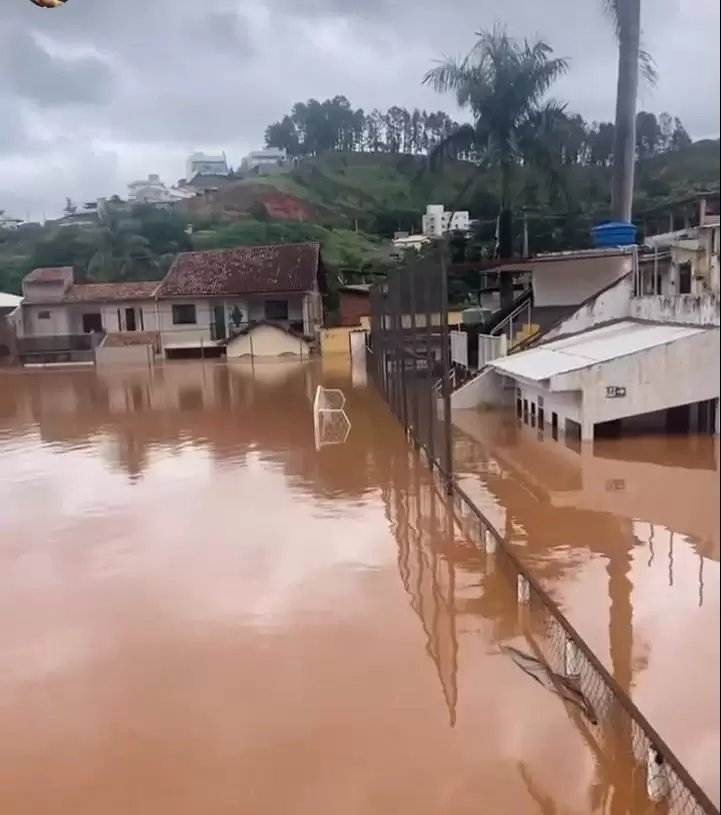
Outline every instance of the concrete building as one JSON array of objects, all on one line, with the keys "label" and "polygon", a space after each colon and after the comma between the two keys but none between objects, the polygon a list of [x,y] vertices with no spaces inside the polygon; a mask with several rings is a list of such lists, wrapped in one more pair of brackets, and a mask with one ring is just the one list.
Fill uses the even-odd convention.
[{"label": "concrete building", "polygon": [[[719,433],[719,287],[714,290],[708,265],[703,288],[694,293],[677,293],[678,269],[670,252],[638,258],[635,248],[624,250],[572,253],[528,261],[532,265],[533,309],[557,309],[556,322],[539,328],[522,351],[498,343],[496,354],[486,354],[479,374],[452,394],[454,409],[514,405],[521,422],[550,429],[552,436],[581,441],[633,430]],[[646,282],[650,277],[661,294],[647,294]]]},{"label": "concrete building", "polygon": [[445,211],[443,205],[430,204],[426,208],[426,212],[422,217],[422,231],[424,235],[432,237],[441,237],[449,231],[457,231],[468,232],[470,229],[470,217],[468,211]]},{"label": "concrete building", "polygon": [[202,152],[195,152],[187,159],[186,168],[186,178],[189,182],[197,175],[209,175],[226,176],[230,174],[230,170],[224,153],[219,155],[206,154]]},{"label": "concrete building", "polygon": [[270,147],[251,152],[242,160],[241,167],[244,171],[262,170],[266,168],[284,166],[288,160],[286,150],[279,148]]},{"label": "concrete building", "polygon": [[321,293],[326,283],[318,243],[240,248],[207,252],[188,252],[178,256],[163,281],[77,284],[71,267],[36,269],[24,278],[18,346],[19,356],[27,362],[76,361],[148,359],[161,352],[168,356],[187,354],[240,357],[250,354],[257,356],[309,355],[318,344],[323,321]]},{"label": "concrete building", "polygon": [[142,203],[159,205],[172,204],[185,199],[195,197],[197,191],[191,188],[168,188],[157,174],[150,174],[147,179],[134,181],[128,184],[128,202],[133,203]]},{"label": "concrete building", "polygon": [[16,219],[6,214],[2,211],[0,211],[0,230],[7,230],[14,231],[24,222],[20,219]]}]

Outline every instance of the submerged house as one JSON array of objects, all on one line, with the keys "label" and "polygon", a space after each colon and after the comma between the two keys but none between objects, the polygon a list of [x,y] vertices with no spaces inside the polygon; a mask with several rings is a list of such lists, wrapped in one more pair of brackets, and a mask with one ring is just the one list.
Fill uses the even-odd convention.
[{"label": "submerged house", "polygon": [[[195,355],[241,357],[249,354],[253,356],[309,355],[316,349],[323,322],[322,295],[325,288],[325,276],[318,243],[241,247],[233,249],[179,254],[163,281],[138,281],[114,283],[76,283],[72,267],[35,269],[24,278],[19,329],[18,352],[22,362],[94,362],[100,357],[121,361],[147,360],[161,353],[167,357]],[[127,350],[134,347],[142,350],[136,353]]]},{"label": "submerged house", "polygon": [[514,406],[520,423],[572,444],[625,432],[643,431],[719,433],[720,361],[718,247],[718,224],[700,228],[711,236],[693,249],[697,256],[690,272],[683,250],[674,240],[661,241],[645,253],[634,247],[564,253],[524,261],[524,268],[531,269],[532,289],[529,302],[517,306],[528,310],[525,334],[502,337],[503,323],[496,335],[478,338],[484,344],[477,373],[451,395],[454,410]]}]

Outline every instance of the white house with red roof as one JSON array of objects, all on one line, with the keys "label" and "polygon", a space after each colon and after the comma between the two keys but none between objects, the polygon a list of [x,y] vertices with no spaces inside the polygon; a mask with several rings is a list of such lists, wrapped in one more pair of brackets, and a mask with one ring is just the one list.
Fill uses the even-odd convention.
[{"label": "white house with red roof", "polygon": [[[120,349],[141,345],[151,346],[154,354],[161,351],[167,356],[198,353],[203,355],[232,357],[257,356],[308,355],[317,344],[323,320],[322,301],[325,280],[318,243],[271,245],[179,254],[163,281],[132,281],[113,283],[77,283],[71,267],[38,268],[24,277],[19,330],[21,356],[43,359],[57,355],[90,359],[98,347]],[[120,360],[124,354],[118,350],[113,356]]]}]

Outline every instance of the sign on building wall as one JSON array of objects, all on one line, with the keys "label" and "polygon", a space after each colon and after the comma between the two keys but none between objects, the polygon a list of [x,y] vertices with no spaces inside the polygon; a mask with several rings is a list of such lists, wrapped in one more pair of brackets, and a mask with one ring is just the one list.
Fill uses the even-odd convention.
[{"label": "sign on building wall", "polygon": [[606,386],[606,398],[622,398],[626,397],[626,387],[622,386]]}]

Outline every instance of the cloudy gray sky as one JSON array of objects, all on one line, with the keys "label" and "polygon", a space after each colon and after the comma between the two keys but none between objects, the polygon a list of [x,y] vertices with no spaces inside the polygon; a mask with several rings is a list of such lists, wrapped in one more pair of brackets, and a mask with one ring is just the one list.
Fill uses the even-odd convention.
[{"label": "cloudy gray sky", "polygon": [[[194,150],[225,150],[233,165],[249,150],[262,146],[265,125],[286,113],[294,101],[345,93],[354,105],[367,109],[397,105],[453,109],[452,103],[420,85],[420,79],[435,57],[465,52],[473,43],[473,31],[503,21],[514,36],[542,36],[571,61],[571,71],[553,93],[589,119],[612,119],[615,90],[615,45],[611,27],[601,12],[602,0],[243,0],[70,0],[59,10],[39,10],[28,0],[0,0],[0,208],[20,217],[56,214],[67,196],[84,201],[126,190],[127,182],[157,171],[169,183],[183,176],[186,156]],[[645,43],[656,59],[660,77],[657,88],[642,90],[641,107],[678,114],[694,138],[719,135],[719,0],[643,0]]]}]

